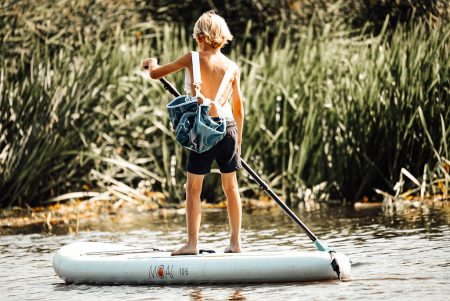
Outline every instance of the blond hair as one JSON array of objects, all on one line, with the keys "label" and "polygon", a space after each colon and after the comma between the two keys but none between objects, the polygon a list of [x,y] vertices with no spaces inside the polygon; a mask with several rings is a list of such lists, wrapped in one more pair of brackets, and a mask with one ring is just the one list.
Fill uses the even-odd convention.
[{"label": "blond hair", "polygon": [[224,46],[227,42],[232,40],[233,37],[224,19],[211,10],[202,14],[202,15],[196,22],[194,27],[194,31],[193,35],[195,39],[202,37],[204,38],[206,43],[210,44],[213,48],[220,48]]}]

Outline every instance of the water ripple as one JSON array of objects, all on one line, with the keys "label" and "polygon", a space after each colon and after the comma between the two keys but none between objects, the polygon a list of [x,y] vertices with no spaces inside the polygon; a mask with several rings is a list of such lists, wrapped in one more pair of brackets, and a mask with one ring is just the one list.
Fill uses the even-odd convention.
[{"label": "water ripple", "polygon": [[[52,256],[61,246],[76,241],[97,241],[121,243],[141,248],[152,247],[171,249],[176,248],[185,241],[184,214],[179,214],[169,217],[147,216],[143,214],[134,218],[128,217],[124,223],[106,219],[91,223],[82,221],[78,237],[68,234],[65,226],[55,226],[51,233],[22,233],[0,236],[0,300],[81,300],[155,300],[169,299],[188,300],[258,300],[269,298],[276,300],[289,299],[319,300],[402,299],[424,299],[432,296],[436,300],[447,300],[450,293],[448,286],[449,273],[450,230],[447,213],[431,209],[426,212],[410,212],[404,215],[399,214],[391,215],[379,211],[359,212],[348,209],[325,209],[315,212],[298,212],[302,219],[316,234],[332,248],[346,254],[353,263],[352,280],[343,282],[336,281],[300,283],[230,285],[142,286],[103,286],[67,285],[55,276],[52,266]],[[314,250],[314,246],[302,231],[277,209],[267,211],[244,212],[242,239],[246,251],[257,251]],[[204,213],[201,231],[201,247],[222,251],[228,243],[229,237],[227,215],[225,210]]]}]

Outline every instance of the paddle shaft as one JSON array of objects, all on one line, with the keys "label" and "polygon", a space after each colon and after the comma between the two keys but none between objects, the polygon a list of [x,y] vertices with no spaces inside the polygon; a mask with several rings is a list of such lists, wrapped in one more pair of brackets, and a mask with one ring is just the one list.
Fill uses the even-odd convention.
[{"label": "paddle shaft", "polygon": [[168,82],[165,78],[160,78],[159,80],[161,81],[165,89],[170,92],[170,93],[176,97],[180,96],[180,94],[172,84]]},{"label": "paddle shaft", "polygon": [[[312,232],[295,214],[276,194],[256,173],[253,169],[251,169],[249,165],[241,158],[241,162],[243,167],[258,184],[263,191],[270,196],[285,213],[302,229],[313,242],[317,242],[317,238]],[[177,98],[180,94],[173,85],[172,85],[164,78],[160,78],[160,80],[163,84],[164,88]]]},{"label": "paddle shaft", "polygon": [[302,229],[314,243],[317,239],[317,238],[312,232],[295,214],[277,195],[256,173],[241,157],[241,163],[244,168],[259,185],[262,190],[273,199],[282,210]]}]

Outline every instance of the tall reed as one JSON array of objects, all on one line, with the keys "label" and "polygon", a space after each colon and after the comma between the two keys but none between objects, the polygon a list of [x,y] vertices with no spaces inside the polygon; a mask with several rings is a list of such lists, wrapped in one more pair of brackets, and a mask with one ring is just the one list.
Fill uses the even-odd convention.
[{"label": "tall reed", "polygon": [[417,108],[422,107],[435,145],[443,143],[440,137],[450,135],[439,126],[441,115],[447,127],[450,119],[450,113],[448,109],[450,80],[448,74],[450,64],[449,43],[450,28],[446,23],[434,30],[418,24],[404,27],[399,26],[387,36],[384,29],[381,34],[373,37],[336,35],[325,31],[319,36],[314,36],[311,31],[300,33],[301,38],[295,46],[290,40],[282,42],[275,41],[270,48],[262,42],[253,50],[254,55],[245,59],[250,63],[243,65],[244,83],[243,91],[249,96],[246,108],[248,115],[247,137],[251,140],[244,149],[244,154],[257,156],[257,163],[276,183],[285,181],[295,195],[302,196],[304,186],[311,186],[325,181],[337,188],[337,195],[354,201],[364,195],[371,195],[374,187],[392,188],[402,167],[406,167],[414,173],[420,173],[423,166],[433,160],[433,147],[423,133]]},{"label": "tall reed", "polygon": [[[392,188],[403,166],[415,174],[422,174],[423,166],[436,160],[433,149],[449,139],[449,46],[450,25],[443,24],[434,29],[412,24],[407,28],[399,26],[389,36],[384,33],[369,38],[324,30],[318,34],[310,27],[287,36],[282,33],[269,43],[263,36],[256,42],[243,42],[234,46],[230,54],[241,68],[246,117],[242,155],[268,182],[272,187],[294,202],[304,198],[308,188],[322,183],[334,192],[333,196],[354,200],[364,195],[372,195],[374,187],[384,189]],[[23,203],[35,204],[66,192],[84,190],[99,190],[127,200],[149,200],[149,191],[161,191],[174,202],[184,199],[186,151],[177,145],[169,125],[165,105],[170,99],[157,81],[151,81],[140,69],[142,58],[157,55],[161,63],[165,63],[192,49],[192,41],[185,41],[185,32],[177,27],[167,25],[150,36],[117,37],[112,40],[101,40],[81,46],[75,51],[66,48],[50,49],[46,43],[37,43],[31,56],[1,61],[0,66],[0,205],[5,206]],[[221,198],[219,176],[210,176],[205,184],[205,194],[210,200]],[[244,194],[253,195],[259,188],[242,172],[241,185]],[[167,77],[181,88],[182,73]],[[428,136],[423,133],[419,106],[428,127]]]}]

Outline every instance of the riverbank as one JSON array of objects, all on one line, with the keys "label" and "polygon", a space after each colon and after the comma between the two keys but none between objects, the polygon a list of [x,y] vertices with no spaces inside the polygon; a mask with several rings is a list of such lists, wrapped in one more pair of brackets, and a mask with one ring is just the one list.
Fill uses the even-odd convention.
[{"label": "riverbank", "polygon": [[[43,231],[51,232],[54,226],[65,226],[69,234],[78,234],[80,222],[93,222],[104,219],[111,219],[119,221],[134,216],[143,214],[165,219],[178,215],[185,215],[185,202],[177,203],[168,203],[163,193],[152,193],[152,200],[158,199],[158,203],[154,201],[136,200],[126,201],[122,199],[116,200],[72,200],[64,202],[57,202],[46,206],[28,207],[14,207],[0,210],[0,235],[9,234],[21,229],[32,228],[37,228]],[[386,196],[383,202],[371,201],[366,197],[351,206],[357,211],[380,210],[393,212],[426,208],[442,209],[450,214],[450,197],[439,196],[423,198],[412,196],[402,199]],[[242,199],[243,210],[264,209],[268,210],[276,206],[276,203],[266,196],[262,196],[258,199],[252,199],[246,198]],[[295,207],[304,209],[308,211],[312,211],[324,206],[335,206],[340,202],[319,202],[311,200],[307,202],[301,202]],[[227,206],[226,199],[216,203],[202,202],[202,209],[206,211],[211,210],[225,210]]]},{"label": "riverbank", "polygon": [[[163,194],[155,193],[152,198],[159,198],[161,207],[152,201],[137,200],[127,201],[120,199],[115,201],[107,200],[93,200],[89,201],[76,200],[72,200],[65,202],[59,202],[45,206],[29,207],[14,207],[10,209],[4,209],[0,210],[0,235],[7,234],[15,229],[34,226],[51,230],[56,225],[66,225],[69,233],[78,233],[79,221],[94,221],[97,219],[116,217],[118,219],[126,215],[130,216],[144,213],[167,218],[168,216],[177,215],[184,215],[185,211],[185,202],[177,204],[169,204]],[[242,199],[242,205],[244,210],[265,209],[274,207],[275,203],[265,196],[258,199]],[[202,202],[202,210],[227,209],[226,201],[224,200],[217,203],[213,203]]]}]

